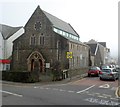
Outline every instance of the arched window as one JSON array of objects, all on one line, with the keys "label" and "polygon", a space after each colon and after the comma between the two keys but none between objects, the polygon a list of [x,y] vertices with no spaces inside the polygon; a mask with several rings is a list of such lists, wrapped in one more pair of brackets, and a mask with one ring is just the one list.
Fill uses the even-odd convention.
[{"label": "arched window", "polygon": [[42,33],[39,37],[39,43],[40,45],[44,45],[45,43],[45,39]]},{"label": "arched window", "polygon": [[36,38],[34,34],[30,37],[30,45],[36,45]]}]

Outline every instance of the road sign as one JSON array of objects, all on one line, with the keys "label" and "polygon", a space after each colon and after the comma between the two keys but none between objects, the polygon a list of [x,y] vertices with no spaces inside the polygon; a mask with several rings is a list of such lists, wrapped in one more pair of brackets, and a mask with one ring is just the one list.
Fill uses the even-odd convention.
[{"label": "road sign", "polygon": [[46,68],[50,68],[50,63],[46,63]]},{"label": "road sign", "polygon": [[67,52],[67,59],[72,59],[73,57],[73,52]]}]

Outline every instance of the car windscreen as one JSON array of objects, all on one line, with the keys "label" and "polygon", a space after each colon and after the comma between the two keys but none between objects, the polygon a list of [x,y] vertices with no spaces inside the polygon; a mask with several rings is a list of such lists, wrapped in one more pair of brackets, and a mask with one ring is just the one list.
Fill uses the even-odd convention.
[{"label": "car windscreen", "polygon": [[102,69],[102,72],[105,72],[108,73],[112,71],[109,69]]},{"label": "car windscreen", "polygon": [[89,69],[91,70],[97,70],[97,68],[96,67],[92,67],[92,68]]}]

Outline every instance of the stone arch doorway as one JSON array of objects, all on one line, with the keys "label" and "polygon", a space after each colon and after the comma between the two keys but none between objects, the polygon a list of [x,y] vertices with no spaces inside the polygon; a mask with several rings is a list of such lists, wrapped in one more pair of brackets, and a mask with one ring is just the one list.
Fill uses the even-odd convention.
[{"label": "stone arch doorway", "polygon": [[37,51],[33,52],[29,55],[29,56],[27,60],[28,66],[28,71],[31,72],[36,72],[40,73],[44,72],[44,66],[45,64],[44,63],[45,61],[42,55]]}]

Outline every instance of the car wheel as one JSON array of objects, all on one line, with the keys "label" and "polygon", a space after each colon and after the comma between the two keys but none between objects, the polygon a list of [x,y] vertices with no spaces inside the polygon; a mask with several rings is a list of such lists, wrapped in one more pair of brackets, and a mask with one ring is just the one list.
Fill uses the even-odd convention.
[{"label": "car wheel", "polygon": [[100,79],[101,80],[102,80],[101,76]]},{"label": "car wheel", "polygon": [[88,78],[89,77],[92,75],[88,74]]},{"label": "car wheel", "polygon": [[114,81],[117,79],[114,77],[113,80]]}]

